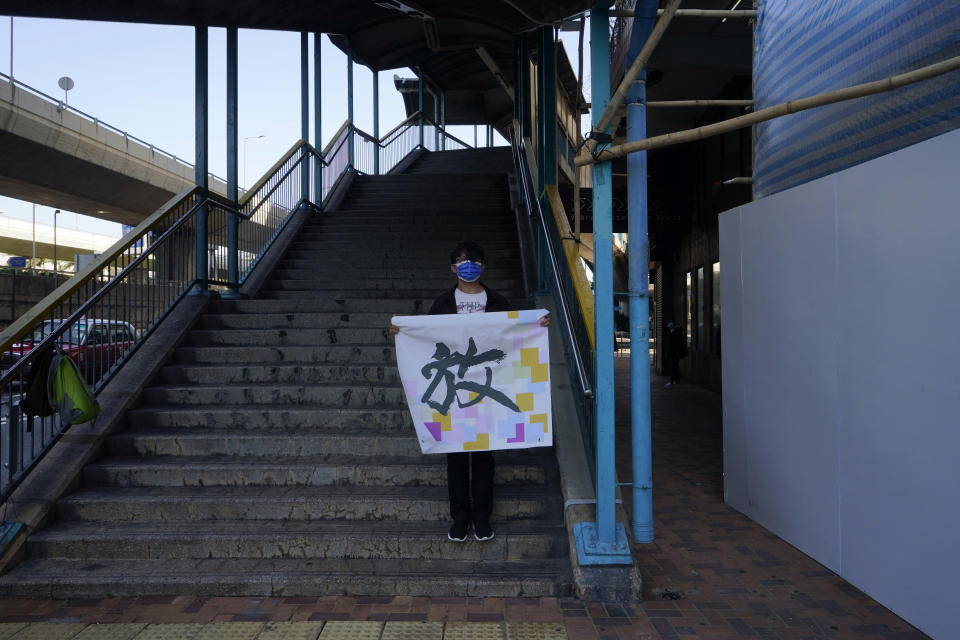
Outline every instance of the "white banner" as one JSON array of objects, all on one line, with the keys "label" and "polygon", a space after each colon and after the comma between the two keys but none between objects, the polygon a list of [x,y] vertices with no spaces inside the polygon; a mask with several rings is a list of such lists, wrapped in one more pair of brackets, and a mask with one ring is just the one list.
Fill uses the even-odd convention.
[{"label": "white banner", "polygon": [[548,311],[538,310],[442,315],[396,316],[391,322],[401,330],[396,337],[396,352],[401,380],[423,454],[538,447],[552,445],[551,395],[550,390],[548,329],[538,324]]}]

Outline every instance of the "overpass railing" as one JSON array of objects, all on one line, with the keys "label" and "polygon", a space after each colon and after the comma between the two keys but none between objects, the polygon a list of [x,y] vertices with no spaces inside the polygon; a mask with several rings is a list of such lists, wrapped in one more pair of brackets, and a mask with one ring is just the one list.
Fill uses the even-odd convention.
[{"label": "overpass railing", "polygon": [[[101,390],[182,298],[195,289],[233,290],[242,285],[299,207],[323,204],[348,172],[374,173],[373,154],[383,163],[380,168],[385,173],[419,145],[419,114],[414,115],[379,141],[345,122],[321,154],[306,141],[298,141],[235,203],[197,186],[183,191],[132,230],[88,266],[71,278],[0,333],[0,499],[4,501],[69,426],[56,415],[37,417],[25,415],[20,405],[31,379],[30,374],[35,362],[50,349],[60,348],[72,357],[96,394]],[[443,145],[467,145],[441,130]],[[205,258],[197,260],[198,246],[205,247]],[[418,141],[411,146],[411,129]]]},{"label": "overpass railing", "polygon": [[[67,111],[87,120],[97,127],[111,131],[121,136],[126,140],[135,142],[150,150],[150,152],[164,156],[192,170],[195,166],[188,161],[107,123],[43,92],[19,81],[5,74],[0,73],[0,78],[8,84],[8,91],[0,92],[0,99],[6,100],[13,103],[15,90],[22,90],[37,97],[41,98],[55,105],[58,111]],[[210,173],[210,177],[225,184],[226,180]]]}]

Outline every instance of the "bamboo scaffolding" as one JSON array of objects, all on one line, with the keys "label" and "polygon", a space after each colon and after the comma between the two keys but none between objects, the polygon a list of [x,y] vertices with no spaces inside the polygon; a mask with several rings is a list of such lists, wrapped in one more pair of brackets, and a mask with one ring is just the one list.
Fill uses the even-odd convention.
[{"label": "bamboo scaffolding", "polygon": [[[682,0],[670,0],[662,15],[657,21],[646,42],[629,69],[625,74],[616,91],[611,97],[605,109],[593,127],[592,133],[603,133],[612,122],[620,105],[624,102],[628,90],[646,64],[673,17],[679,5]],[[596,140],[587,140],[586,145],[591,153],[596,147]]]},{"label": "bamboo scaffolding", "polygon": [[582,153],[575,158],[575,165],[579,167],[624,156],[629,153],[694,141],[742,128],[779,117],[817,107],[893,90],[898,88],[960,69],[960,55],[938,63],[876,81],[857,85],[787,102],[717,123],[609,147],[593,156],[590,152]]},{"label": "bamboo scaffolding", "polygon": [[753,100],[732,100],[710,99],[695,99],[693,100],[655,101],[646,101],[646,107],[651,108],[687,107],[719,106],[730,107],[749,107],[754,104]]},{"label": "bamboo scaffolding", "polygon": [[[693,9],[680,9],[675,12],[676,17],[726,18],[755,18],[758,14],[757,10],[715,10]],[[629,10],[609,10],[609,17],[635,17],[635,11]],[[662,15],[665,10],[658,10],[658,15]]]}]

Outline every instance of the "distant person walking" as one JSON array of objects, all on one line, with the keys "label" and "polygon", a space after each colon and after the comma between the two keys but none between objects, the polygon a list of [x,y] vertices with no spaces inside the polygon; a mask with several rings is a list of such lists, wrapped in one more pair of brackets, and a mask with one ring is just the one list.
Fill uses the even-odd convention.
[{"label": "distant person walking", "polygon": [[667,331],[664,337],[664,358],[665,374],[669,376],[669,380],[664,387],[670,387],[679,384],[680,380],[679,371],[679,360],[687,355],[687,350],[682,329],[671,320],[667,324]]}]

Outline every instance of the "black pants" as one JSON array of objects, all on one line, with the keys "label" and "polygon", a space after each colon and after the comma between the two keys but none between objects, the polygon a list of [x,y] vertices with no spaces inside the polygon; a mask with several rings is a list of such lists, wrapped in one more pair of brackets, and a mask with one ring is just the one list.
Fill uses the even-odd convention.
[{"label": "black pants", "polygon": [[490,451],[476,452],[448,453],[447,458],[448,490],[449,494],[451,516],[455,522],[465,523],[469,521],[489,523],[493,505],[494,458]]},{"label": "black pants", "polygon": [[668,355],[667,360],[666,372],[669,377],[669,382],[675,384],[679,384],[680,380],[679,367],[679,357],[669,356]]}]

